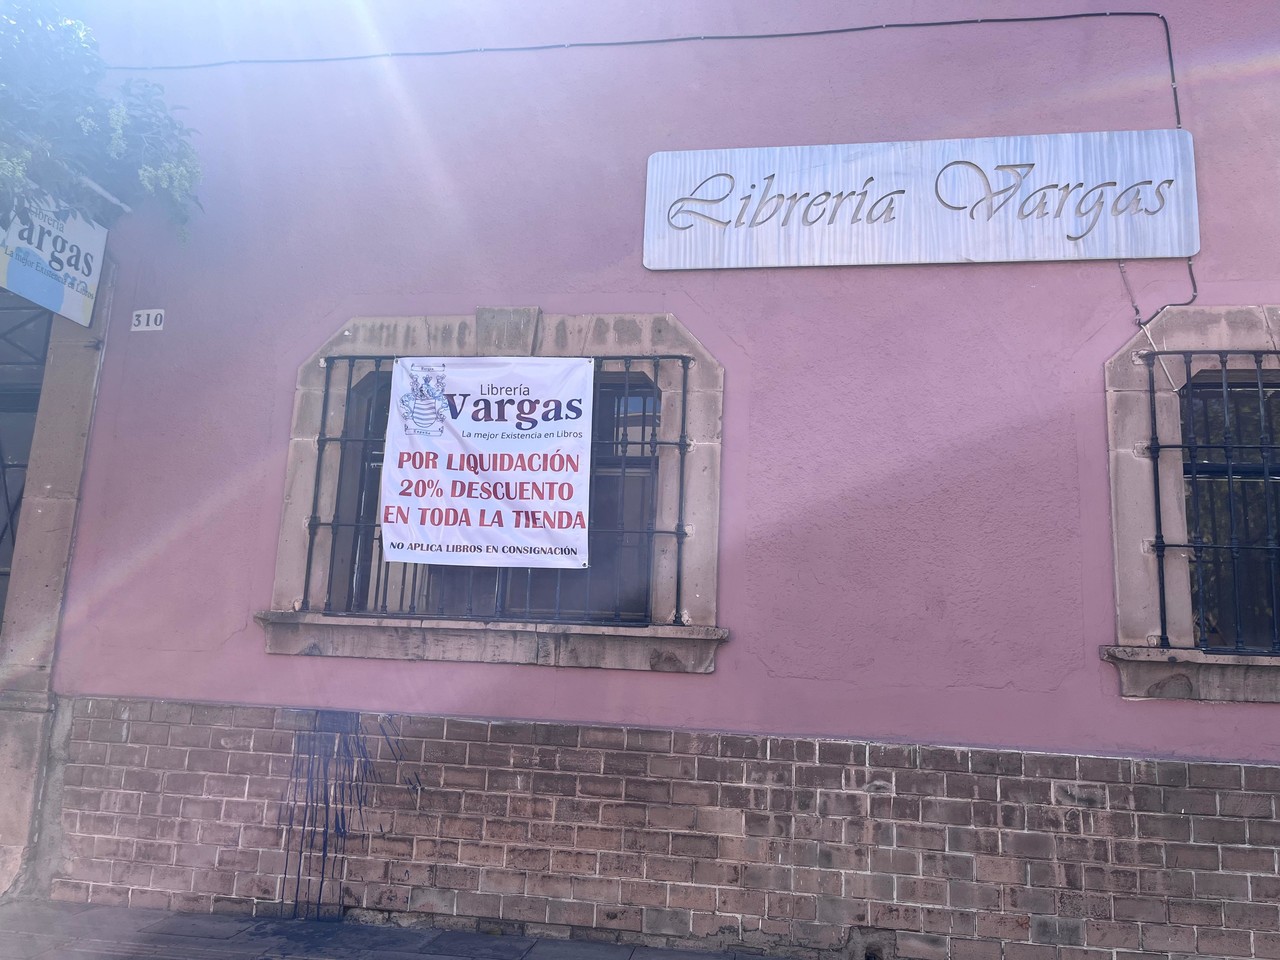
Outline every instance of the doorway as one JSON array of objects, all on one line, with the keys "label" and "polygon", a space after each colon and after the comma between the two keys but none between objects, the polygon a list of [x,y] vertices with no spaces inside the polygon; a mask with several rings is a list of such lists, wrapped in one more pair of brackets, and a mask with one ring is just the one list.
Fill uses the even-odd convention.
[{"label": "doorway", "polygon": [[11,574],[17,528],[30,460],[31,449],[52,324],[52,313],[10,292],[0,290],[0,617],[2,621]]}]

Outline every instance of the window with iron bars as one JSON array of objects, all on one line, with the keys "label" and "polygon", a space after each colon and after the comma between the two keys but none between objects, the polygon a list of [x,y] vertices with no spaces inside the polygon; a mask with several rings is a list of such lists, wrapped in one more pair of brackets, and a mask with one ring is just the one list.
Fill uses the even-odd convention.
[{"label": "window with iron bars", "polygon": [[6,291],[0,290],[0,618],[5,608],[21,509],[53,317],[52,313]]},{"label": "window with iron bars", "polygon": [[[1280,656],[1280,450],[1275,438],[1280,416],[1280,352],[1270,351],[1144,351],[1150,401],[1151,454],[1155,464],[1155,549],[1160,597],[1160,647],[1169,647],[1167,565],[1170,550],[1184,551],[1188,559],[1194,644],[1207,653]],[[1156,383],[1159,367],[1170,380],[1183,384],[1178,390],[1178,436],[1159,413]],[[1185,507],[1186,538],[1166,541],[1161,498],[1181,498]],[[1162,457],[1181,461],[1181,470],[1170,469],[1170,460]]]},{"label": "window with iron bars", "polygon": [[[378,506],[384,439],[389,410],[392,356],[330,356],[323,359],[325,374],[312,510],[308,530],[306,586],[301,608],[333,616],[384,616],[422,619],[648,625],[655,622],[653,598],[655,579],[666,571],[674,578],[674,610],[680,611],[684,539],[685,462],[689,444],[686,430],[689,356],[636,356],[596,357],[589,527],[590,566],[584,570],[474,567],[392,563],[383,560]],[[664,483],[676,509],[661,511],[669,523],[660,523],[658,506]],[[312,588],[312,568],[328,569],[321,597]]]}]

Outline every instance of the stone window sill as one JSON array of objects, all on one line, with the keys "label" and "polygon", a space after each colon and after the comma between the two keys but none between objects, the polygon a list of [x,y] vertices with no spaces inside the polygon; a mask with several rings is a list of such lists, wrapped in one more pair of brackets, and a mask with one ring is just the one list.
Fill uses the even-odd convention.
[{"label": "stone window sill", "polygon": [[1270,657],[1206,654],[1197,649],[1113,646],[1100,647],[1101,658],[1115,665],[1120,675],[1121,695],[1126,698],[1280,703],[1280,657]]},{"label": "stone window sill", "polygon": [[332,617],[310,612],[264,611],[254,616],[266,632],[268,654],[407,660],[477,662],[688,673],[713,673],[717,647],[727,639],[728,631],[718,627],[666,625],[639,627],[514,622],[491,623],[468,621],[365,617]]}]

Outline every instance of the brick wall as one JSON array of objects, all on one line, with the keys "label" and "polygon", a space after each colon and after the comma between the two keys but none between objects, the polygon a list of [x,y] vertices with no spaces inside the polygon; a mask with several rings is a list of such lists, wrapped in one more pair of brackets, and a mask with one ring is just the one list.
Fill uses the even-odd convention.
[{"label": "brick wall", "polygon": [[338,715],[322,712],[166,702],[77,699],[62,793],[64,862],[51,891],[54,898],[201,911],[288,912],[320,908],[429,913],[435,923],[711,948],[741,944],[786,954],[1002,960],[1150,960],[1188,956],[1280,958],[1280,826],[1274,819],[1280,768],[1120,759],[643,729],[429,718]]}]

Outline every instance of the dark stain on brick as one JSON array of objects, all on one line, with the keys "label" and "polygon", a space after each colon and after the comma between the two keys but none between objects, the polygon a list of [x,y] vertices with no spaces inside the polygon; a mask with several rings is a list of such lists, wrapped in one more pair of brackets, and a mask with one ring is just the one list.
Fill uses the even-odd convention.
[{"label": "dark stain on brick", "polygon": [[[360,715],[351,711],[316,710],[311,730],[299,731],[295,736],[291,773],[282,799],[279,824],[285,829],[285,864],[283,874],[282,907],[288,906],[293,918],[341,919],[345,896],[340,884],[344,869],[346,841],[353,831],[366,831],[365,810],[372,808],[372,790],[380,780],[374,760],[380,739],[386,746],[386,752],[397,762],[404,758],[397,732],[379,717],[376,733],[361,730]],[[421,784],[407,783],[408,790],[416,794]]]}]

